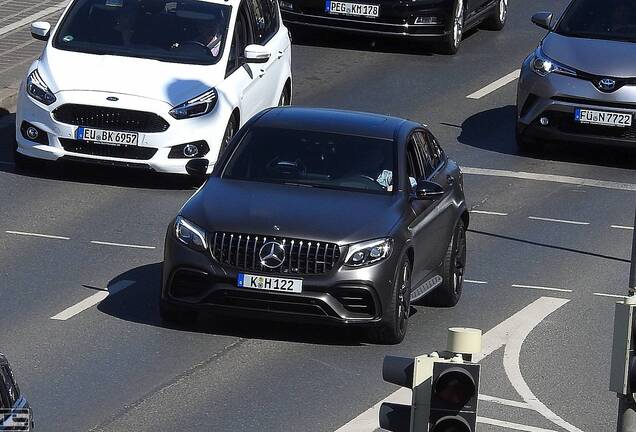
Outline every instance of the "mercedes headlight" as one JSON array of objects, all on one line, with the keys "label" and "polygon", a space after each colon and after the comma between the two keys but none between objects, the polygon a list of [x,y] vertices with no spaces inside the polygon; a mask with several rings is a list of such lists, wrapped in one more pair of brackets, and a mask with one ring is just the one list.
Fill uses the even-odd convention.
[{"label": "mercedes headlight", "polygon": [[544,77],[553,72],[565,75],[573,76],[577,75],[576,71],[551,59],[546,55],[543,52],[539,45],[534,54],[534,57],[531,62],[531,67],[534,72],[543,77]]},{"label": "mercedes headlight", "polygon": [[37,69],[36,69],[28,75],[26,82],[26,90],[29,95],[34,99],[46,105],[50,105],[56,101],[56,97],[50,90],[47,85],[42,78]]},{"label": "mercedes headlight", "polygon": [[393,242],[389,237],[384,239],[381,239],[363,242],[351,245],[348,250],[345,262],[347,266],[359,267],[373,264],[385,259],[390,256]]},{"label": "mercedes headlight", "polygon": [[175,107],[171,110],[169,112],[171,116],[178,120],[182,119],[198,117],[207,114],[212,111],[216,104],[218,99],[218,95],[216,90],[213,87],[212,89],[182,104]]},{"label": "mercedes headlight", "polygon": [[205,251],[208,246],[206,232],[195,224],[180,216],[175,220],[175,234],[177,239],[184,244],[194,250],[199,251]]}]

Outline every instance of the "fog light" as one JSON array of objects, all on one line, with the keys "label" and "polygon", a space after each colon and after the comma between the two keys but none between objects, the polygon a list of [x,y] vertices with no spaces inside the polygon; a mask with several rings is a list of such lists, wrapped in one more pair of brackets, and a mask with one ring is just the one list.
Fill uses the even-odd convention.
[{"label": "fog light", "polygon": [[27,137],[31,140],[36,140],[39,135],[39,133],[37,129],[35,127],[31,126],[29,127],[28,127],[26,131]]},{"label": "fog light", "polygon": [[293,4],[290,2],[280,1],[279,4],[280,8],[283,9],[293,10]]},{"label": "fog light", "polygon": [[426,16],[417,16],[414,23],[416,25],[435,25],[440,23],[439,19],[438,17]]},{"label": "fog light", "polygon": [[197,146],[193,144],[188,144],[183,147],[183,153],[185,157],[191,158],[197,156],[199,152],[199,150]]},{"label": "fog light", "polygon": [[546,117],[541,117],[540,120],[540,124],[543,126],[545,126],[549,125],[549,119]]}]

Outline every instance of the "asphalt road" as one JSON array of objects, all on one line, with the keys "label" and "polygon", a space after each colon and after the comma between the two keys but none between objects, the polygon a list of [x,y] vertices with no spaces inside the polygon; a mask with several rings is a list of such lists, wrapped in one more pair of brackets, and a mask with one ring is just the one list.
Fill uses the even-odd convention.
[{"label": "asphalt road", "polygon": [[[596,294],[625,295],[636,193],[636,153],[574,146],[548,149],[543,157],[518,156],[513,140],[515,87],[513,82],[477,100],[465,97],[519,68],[524,57],[535,47],[543,32],[528,21],[531,14],[539,10],[559,11],[567,2],[541,0],[532,2],[511,1],[508,26],[503,32],[475,31],[467,35],[459,55],[452,57],[429,54],[425,47],[393,40],[371,40],[347,35],[314,33],[296,37],[293,49],[294,104],[374,111],[407,117],[428,124],[450,155],[465,168],[467,196],[472,206],[467,282],[460,305],[449,310],[415,306],[406,340],[398,346],[368,345],[356,333],[339,329],[250,321],[216,321],[207,315],[193,328],[168,328],[159,321],[157,306],[163,238],[168,223],[193,190],[184,179],[114,170],[60,166],[26,174],[15,172],[9,147],[12,129],[3,128],[0,138],[0,350],[9,357],[22,388],[34,406],[38,431],[138,431],[177,430],[210,431],[334,431],[397,389],[381,380],[381,363],[385,354],[417,355],[445,347],[446,327],[459,325],[481,328],[486,332],[543,298],[559,306],[532,328],[515,355],[512,342],[483,359],[482,394],[492,397],[480,403],[481,432],[508,430],[590,432],[614,430],[616,399],[608,390],[613,307],[616,298]],[[50,319],[83,299],[101,297],[101,302],[65,320]],[[547,415],[545,410],[523,405],[525,388],[563,423]],[[50,237],[27,236],[19,233],[45,234]],[[128,247],[95,242],[134,245]]]}]

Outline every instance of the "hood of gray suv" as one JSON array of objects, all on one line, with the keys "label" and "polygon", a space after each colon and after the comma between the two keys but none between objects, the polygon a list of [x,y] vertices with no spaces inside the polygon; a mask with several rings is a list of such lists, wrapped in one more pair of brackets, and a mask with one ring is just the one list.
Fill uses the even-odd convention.
[{"label": "hood of gray suv", "polygon": [[543,52],[553,60],[575,69],[595,75],[620,78],[631,78],[636,77],[636,62],[634,61],[635,43],[606,40],[569,37],[550,32],[542,43]]}]

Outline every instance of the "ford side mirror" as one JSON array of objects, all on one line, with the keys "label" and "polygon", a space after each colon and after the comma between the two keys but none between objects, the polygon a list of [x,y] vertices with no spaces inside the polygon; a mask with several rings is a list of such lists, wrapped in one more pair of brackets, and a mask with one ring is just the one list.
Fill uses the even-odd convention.
[{"label": "ford side mirror", "polygon": [[536,25],[547,30],[551,30],[551,27],[553,15],[551,12],[538,12],[532,16],[531,21]]},{"label": "ford side mirror", "polygon": [[444,191],[443,187],[436,183],[427,180],[421,179],[417,183],[415,194],[415,198],[423,200],[435,200],[442,197],[444,195]]},{"label": "ford side mirror", "polygon": [[255,44],[252,44],[245,47],[244,58],[247,63],[266,63],[270,58],[271,54],[270,50],[263,46]]},{"label": "ford side mirror", "polygon": [[197,159],[193,159],[187,162],[186,167],[186,172],[191,176],[195,178],[202,179],[207,175],[207,171],[209,164],[208,159],[198,158]]},{"label": "ford side mirror", "polygon": [[49,38],[51,26],[49,22],[39,21],[31,24],[31,34],[33,38],[43,41],[47,41]]}]

